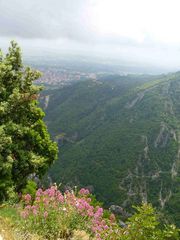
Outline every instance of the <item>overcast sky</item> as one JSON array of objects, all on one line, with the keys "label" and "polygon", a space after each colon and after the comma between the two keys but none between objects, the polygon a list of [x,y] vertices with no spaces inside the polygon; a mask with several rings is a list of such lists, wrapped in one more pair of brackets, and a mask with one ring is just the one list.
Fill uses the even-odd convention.
[{"label": "overcast sky", "polygon": [[64,54],[68,53],[79,54],[83,54],[89,56],[98,56],[106,58],[122,59],[139,63],[151,64],[171,68],[180,69],[180,0],[0,0],[0,47],[4,49],[7,48],[9,41],[13,39],[17,40],[23,48],[25,56],[37,54],[42,55],[49,53]]}]

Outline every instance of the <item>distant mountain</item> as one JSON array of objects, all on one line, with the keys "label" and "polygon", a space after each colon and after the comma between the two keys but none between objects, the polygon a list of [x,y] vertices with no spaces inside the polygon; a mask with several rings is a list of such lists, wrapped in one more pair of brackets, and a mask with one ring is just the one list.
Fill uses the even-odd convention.
[{"label": "distant mountain", "polygon": [[41,103],[46,112],[45,120],[52,135],[59,145],[60,150],[59,155],[59,159],[52,167],[49,173],[54,182],[71,185],[91,186],[98,198],[103,201],[108,206],[112,204],[118,204],[128,209],[131,205],[144,201],[149,201],[169,215],[171,220],[175,221],[176,223],[180,222],[180,177],[179,173],[180,161],[180,73],[179,73],[157,76],[140,75],[118,76],[111,76],[95,81],[87,81],[75,83],[70,86],[54,90],[47,90],[42,93],[41,99]]}]

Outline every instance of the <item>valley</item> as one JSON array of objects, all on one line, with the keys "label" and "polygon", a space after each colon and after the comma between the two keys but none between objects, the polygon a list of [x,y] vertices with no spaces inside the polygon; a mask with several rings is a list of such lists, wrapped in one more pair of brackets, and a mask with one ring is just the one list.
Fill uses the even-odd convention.
[{"label": "valley", "polygon": [[49,172],[53,182],[61,183],[64,187],[77,185],[81,187],[88,186],[95,194],[99,200],[103,201],[107,207],[113,204],[117,204],[130,211],[132,204],[138,204],[142,202],[150,202],[164,213],[169,215],[170,220],[177,222],[179,221],[179,214],[177,210],[179,207],[179,189],[180,141],[180,73],[178,73],[157,76],[145,75],[129,75],[125,76],[115,75],[111,75],[100,78],[96,81],[90,80],[74,82],[69,86],[52,90],[45,90],[42,95],[40,101],[46,113],[45,121],[52,136],[58,143],[59,147],[59,160],[54,163]]}]

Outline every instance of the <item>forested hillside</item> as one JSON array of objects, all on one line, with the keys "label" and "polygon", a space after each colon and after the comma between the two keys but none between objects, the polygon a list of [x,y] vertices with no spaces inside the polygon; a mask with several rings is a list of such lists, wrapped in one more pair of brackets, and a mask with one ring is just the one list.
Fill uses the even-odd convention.
[{"label": "forested hillside", "polygon": [[118,204],[128,209],[133,204],[139,203],[143,201],[150,201],[165,213],[168,213],[169,218],[177,223],[180,219],[179,212],[180,201],[179,176],[180,154],[180,73],[156,76],[112,76],[95,81],[87,81],[75,83],[70,86],[54,90],[47,90],[43,92],[40,101],[46,113],[45,120],[52,135],[58,143],[60,151],[59,158],[51,168],[49,174],[54,182],[70,185],[90,186],[99,199],[103,201],[108,206],[112,204]]}]

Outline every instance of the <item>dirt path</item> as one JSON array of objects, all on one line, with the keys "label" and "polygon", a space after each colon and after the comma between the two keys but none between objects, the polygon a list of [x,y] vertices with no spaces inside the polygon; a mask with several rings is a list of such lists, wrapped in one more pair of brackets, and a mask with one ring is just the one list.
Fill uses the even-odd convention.
[{"label": "dirt path", "polygon": [[7,221],[0,217],[0,240],[14,240],[14,238],[12,234],[12,232],[11,223],[8,221]]}]

